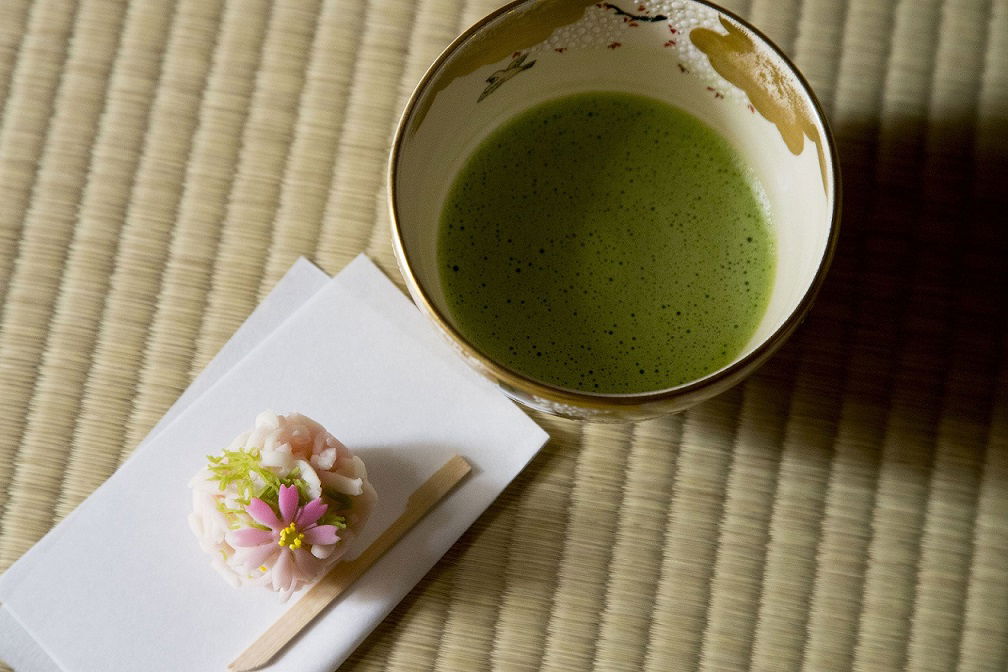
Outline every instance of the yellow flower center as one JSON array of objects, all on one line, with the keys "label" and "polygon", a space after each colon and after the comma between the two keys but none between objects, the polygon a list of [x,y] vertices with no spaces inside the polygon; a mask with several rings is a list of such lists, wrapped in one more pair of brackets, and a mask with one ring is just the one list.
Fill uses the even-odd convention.
[{"label": "yellow flower center", "polygon": [[285,546],[292,550],[298,549],[303,545],[304,534],[298,530],[295,523],[291,522],[287,527],[281,530],[278,542],[278,546]]}]

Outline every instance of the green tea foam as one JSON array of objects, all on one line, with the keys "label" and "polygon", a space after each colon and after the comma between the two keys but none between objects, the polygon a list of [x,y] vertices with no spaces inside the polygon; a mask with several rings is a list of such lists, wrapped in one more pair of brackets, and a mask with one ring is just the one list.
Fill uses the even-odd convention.
[{"label": "green tea foam", "polygon": [[508,121],[482,142],[457,176],[444,205],[440,223],[438,249],[441,278],[455,327],[479,350],[505,367],[551,385],[594,393],[634,393],[656,391],[698,379],[730,363],[751,338],[767,306],[775,269],[774,243],[765,202],[747,168],[725,139],[688,113],[660,101],[624,93],[600,92],[574,95],[541,104]]}]

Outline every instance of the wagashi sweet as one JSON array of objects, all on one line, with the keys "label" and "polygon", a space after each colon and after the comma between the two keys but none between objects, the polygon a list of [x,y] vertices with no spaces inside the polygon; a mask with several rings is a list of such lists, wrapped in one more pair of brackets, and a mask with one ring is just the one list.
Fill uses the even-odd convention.
[{"label": "wagashi sweet", "polygon": [[237,437],[227,449],[208,457],[208,462],[191,480],[193,508],[188,520],[203,549],[211,555],[211,563],[232,585],[259,585],[278,592],[283,599],[321,577],[343,556],[349,544],[365,524],[377,499],[362,460],[317,422],[297,412],[282,416],[267,410],[256,418],[253,428]]}]

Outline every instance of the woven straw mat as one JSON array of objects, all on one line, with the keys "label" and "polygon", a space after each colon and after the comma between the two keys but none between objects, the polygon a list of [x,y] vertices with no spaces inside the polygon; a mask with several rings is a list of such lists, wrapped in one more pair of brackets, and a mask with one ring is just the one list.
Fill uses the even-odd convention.
[{"label": "woven straw mat", "polygon": [[[1008,670],[1008,6],[1008,0],[735,0],[725,5],[763,29],[806,73],[831,118],[844,172],[844,227],[834,267],[810,317],[786,347],[746,383],[682,415],[631,425],[592,425],[534,415],[552,437],[545,450],[343,666],[350,670]],[[0,570],[6,568],[110,475],[300,254],[333,273],[363,250],[398,281],[388,233],[383,174],[390,138],[405,99],[428,65],[455,35],[500,4],[498,0],[247,0],[1,1],[0,9]]]}]

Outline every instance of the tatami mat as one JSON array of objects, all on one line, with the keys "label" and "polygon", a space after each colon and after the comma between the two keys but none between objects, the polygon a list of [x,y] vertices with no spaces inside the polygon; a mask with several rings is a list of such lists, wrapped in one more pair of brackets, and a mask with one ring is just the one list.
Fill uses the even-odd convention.
[{"label": "tatami mat", "polygon": [[[952,670],[1008,670],[1008,72],[1008,0],[736,0],[725,5],[756,23],[789,53],[808,76],[831,117],[845,174],[843,235],[833,270],[813,313],[792,341],[748,382],[682,415],[631,425],[587,425],[535,415],[553,438],[542,453],[344,666],[354,670]],[[2,1],[0,11],[0,570],[6,568],[115,469],[299,254],[333,273],[363,250],[396,279],[382,182],[388,145],[402,104],[426,67],[459,31],[498,5],[498,0],[176,0]]]}]

